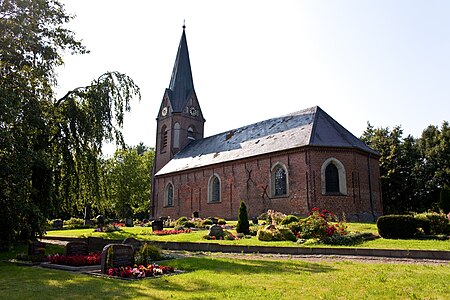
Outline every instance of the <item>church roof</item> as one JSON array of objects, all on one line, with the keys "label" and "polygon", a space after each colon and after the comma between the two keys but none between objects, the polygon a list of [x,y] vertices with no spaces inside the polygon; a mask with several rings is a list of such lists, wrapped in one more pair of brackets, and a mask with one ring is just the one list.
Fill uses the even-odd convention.
[{"label": "church roof", "polygon": [[194,90],[194,87],[191,69],[189,54],[186,40],[186,36],[184,26],[183,31],[178,49],[176,58],[169,86],[169,89],[167,89],[171,106],[174,112],[181,112],[185,106],[186,102],[191,94]]},{"label": "church roof", "polygon": [[317,106],[280,117],[270,119],[202,139],[193,141],[185,148],[174,156],[156,175],[162,175],[191,169],[255,156],[308,146],[341,147],[358,149],[375,155],[379,154],[369,147],[332,118],[319,107]]}]

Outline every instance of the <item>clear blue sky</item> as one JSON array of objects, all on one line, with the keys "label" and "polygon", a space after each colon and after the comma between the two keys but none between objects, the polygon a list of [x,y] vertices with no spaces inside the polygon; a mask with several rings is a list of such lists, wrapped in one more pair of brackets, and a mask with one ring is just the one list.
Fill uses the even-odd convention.
[{"label": "clear blue sky", "polygon": [[168,87],[184,19],[195,88],[206,120],[205,129],[206,136],[218,133],[313,106],[318,105],[357,137],[365,130],[368,121],[376,127],[401,125],[405,133],[418,137],[429,124],[440,126],[444,120],[450,120],[450,1],[394,1],[390,0],[320,1],[225,1],[63,0],[67,11],[78,16],[68,25],[92,52],[86,56],[65,56],[66,65],[58,70],[61,94],[70,89],[87,84],[104,72],[116,70],[128,74],[141,87],[142,100],[132,104],[132,111],[125,120],[125,139],[128,144],[135,145],[141,141],[150,147],[155,144],[156,118],[164,91]]}]

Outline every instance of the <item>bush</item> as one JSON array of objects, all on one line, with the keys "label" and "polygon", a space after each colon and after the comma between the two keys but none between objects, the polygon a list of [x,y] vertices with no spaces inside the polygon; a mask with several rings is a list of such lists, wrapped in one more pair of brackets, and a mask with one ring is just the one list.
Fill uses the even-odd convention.
[{"label": "bush", "polygon": [[344,245],[348,246],[355,245],[362,243],[367,238],[373,238],[372,234],[370,233],[351,233],[347,235],[335,235],[328,237],[326,237],[320,241],[324,244],[331,245]]},{"label": "bush", "polygon": [[203,227],[208,225],[212,225],[213,223],[214,222],[210,219],[206,219],[204,220],[203,220],[201,224]]},{"label": "bush", "polygon": [[136,251],[135,260],[136,264],[142,264],[144,265],[149,264],[153,261],[157,261],[162,259],[163,255],[162,257],[161,249],[154,245],[148,243],[144,243],[144,245]]},{"label": "bush", "polygon": [[280,231],[281,236],[281,240],[291,241],[295,242],[297,239],[296,237],[293,233],[289,228],[278,228],[279,233]]},{"label": "bush", "polygon": [[272,241],[274,240],[274,236],[272,232],[273,231],[261,229],[257,231],[257,239],[261,241]]},{"label": "bush", "polygon": [[291,223],[286,226],[292,231],[294,235],[297,235],[300,231],[301,230],[302,222],[298,221],[300,222]]},{"label": "bush", "polygon": [[188,220],[188,218],[184,216],[183,216],[179,218],[178,218],[175,223],[175,226],[183,226]]},{"label": "bush", "polygon": [[225,219],[221,218],[219,219],[218,220],[218,225],[226,225],[226,223],[227,223]]},{"label": "bush", "polygon": [[242,233],[245,235],[249,234],[249,224],[247,210],[246,206],[244,202],[241,202],[239,209],[238,220],[236,227],[236,232],[238,233]]},{"label": "bush", "polygon": [[195,228],[196,226],[196,224],[195,223],[190,221],[186,221],[182,226],[185,228]]},{"label": "bush", "polygon": [[288,216],[284,217],[280,223],[280,225],[287,225],[292,223],[299,222],[299,218],[293,215],[286,215]]},{"label": "bush", "polygon": [[419,214],[415,214],[414,217],[419,220],[419,226],[424,230],[425,234],[442,234],[447,233],[447,229],[449,222],[448,217],[444,213],[428,212]]},{"label": "bush", "polygon": [[420,223],[414,216],[410,215],[388,215],[379,217],[377,221],[377,225],[378,231],[381,237],[386,238],[400,238],[398,239],[407,238],[412,238],[418,232],[417,228],[419,227]]}]

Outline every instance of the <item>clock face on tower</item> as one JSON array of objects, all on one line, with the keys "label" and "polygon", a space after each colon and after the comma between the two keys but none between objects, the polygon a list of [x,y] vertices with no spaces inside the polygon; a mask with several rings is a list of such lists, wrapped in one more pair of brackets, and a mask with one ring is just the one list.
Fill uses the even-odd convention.
[{"label": "clock face on tower", "polygon": [[192,106],[191,108],[190,106],[189,113],[191,116],[198,116],[199,113],[197,109],[196,108]]},{"label": "clock face on tower", "polygon": [[162,110],[161,114],[163,115],[161,116],[166,116],[168,111],[168,108],[166,107],[165,106]]}]

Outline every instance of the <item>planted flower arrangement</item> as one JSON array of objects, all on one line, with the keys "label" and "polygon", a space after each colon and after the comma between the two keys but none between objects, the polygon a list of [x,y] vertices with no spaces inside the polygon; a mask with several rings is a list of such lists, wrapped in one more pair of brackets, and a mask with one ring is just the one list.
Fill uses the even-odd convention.
[{"label": "planted flower arrangement", "polygon": [[153,233],[155,235],[170,235],[174,234],[189,233],[193,231],[190,229],[178,229],[180,230],[174,229],[170,229],[172,230],[154,230]]},{"label": "planted flower arrangement", "polygon": [[101,261],[101,252],[96,252],[86,255],[68,255],[70,256],[57,254],[48,256],[47,259],[49,263],[61,265],[80,267],[81,266],[85,266],[100,265]]},{"label": "planted flower arrangement", "polygon": [[114,268],[109,268],[107,274],[107,275],[115,277],[125,278],[132,279],[138,279],[158,276],[168,274],[175,273],[174,267],[164,266],[160,266],[156,264],[149,264],[146,266],[142,265],[131,267],[130,266]]}]

